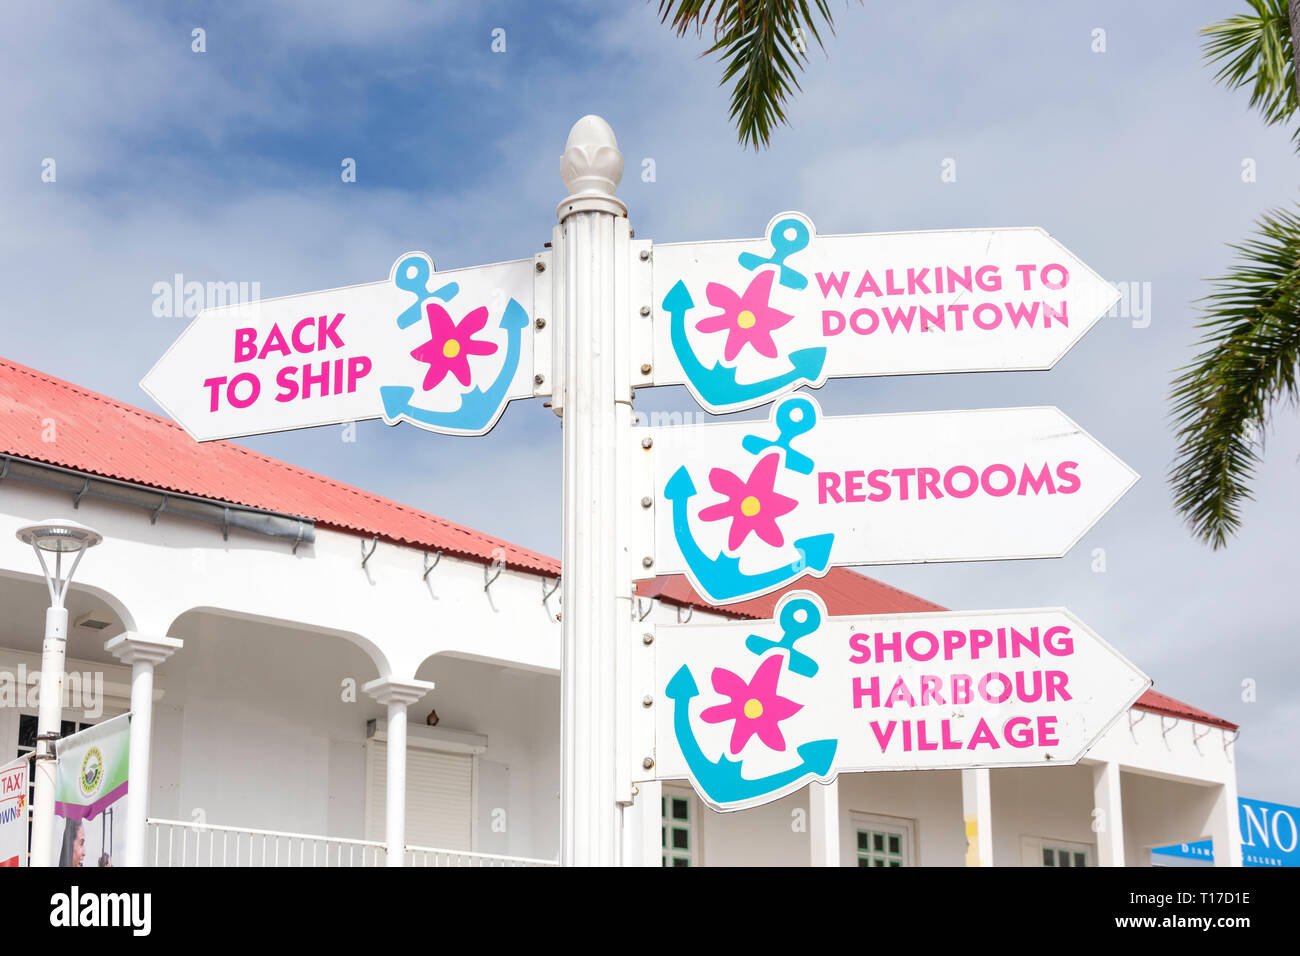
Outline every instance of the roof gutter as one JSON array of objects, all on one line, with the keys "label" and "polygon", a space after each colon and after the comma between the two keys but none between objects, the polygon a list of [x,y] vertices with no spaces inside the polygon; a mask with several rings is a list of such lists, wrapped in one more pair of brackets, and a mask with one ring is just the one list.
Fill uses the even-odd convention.
[{"label": "roof gutter", "polygon": [[225,539],[232,528],[264,536],[292,542],[295,554],[300,544],[312,544],[315,539],[315,525],[311,520],[198,497],[177,492],[165,491],[115,479],[88,475],[82,472],[8,455],[0,455],[0,482],[13,479],[74,494],[74,509],[87,496],[138,507],[151,512],[151,525],[163,513],[190,518],[221,528]]}]

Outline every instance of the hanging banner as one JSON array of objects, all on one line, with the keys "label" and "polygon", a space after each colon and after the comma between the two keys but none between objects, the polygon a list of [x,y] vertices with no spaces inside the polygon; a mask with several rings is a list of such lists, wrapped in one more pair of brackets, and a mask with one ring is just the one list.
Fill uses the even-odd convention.
[{"label": "hanging banner", "polygon": [[57,865],[65,867],[112,866],[119,849],[125,849],[125,829],[128,780],[130,713],[103,722],[59,741],[55,786],[55,814],[63,823]]},{"label": "hanging banner", "polygon": [[25,755],[17,760],[0,768],[0,867],[18,867],[27,865],[28,845],[28,788],[29,758]]},{"label": "hanging banner", "polygon": [[817,780],[827,783],[840,772],[1074,765],[1151,684],[1148,678],[1069,611],[1053,608],[830,617],[816,593],[796,590],[777,603],[774,620],[655,626],[654,634],[656,722],[654,774],[661,779],[687,777],[710,807],[726,811],[766,804]]}]

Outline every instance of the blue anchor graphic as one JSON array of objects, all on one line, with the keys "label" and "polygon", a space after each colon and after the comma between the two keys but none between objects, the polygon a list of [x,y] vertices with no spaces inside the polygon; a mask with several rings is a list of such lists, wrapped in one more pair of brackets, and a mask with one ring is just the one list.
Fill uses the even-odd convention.
[{"label": "blue anchor graphic", "polygon": [[807,348],[789,353],[790,370],[780,375],[756,382],[740,384],[737,380],[736,369],[727,367],[716,361],[712,368],[706,368],[696,355],[687,338],[685,322],[687,312],[694,307],[694,301],[684,283],[678,280],[663,299],[662,307],[670,314],[670,338],[673,349],[692,389],[703,404],[713,410],[736,410],[758,404],[776,394],[797,387],[802,383],[815,385],[821,375],[827,352],[826,347]]},{"label": "blue anchor graphic", "polygon": [[793,673],[810,678],[816,675],[819,666],[813,658],[794,648],[795,641],[818,631],[822,620],[822,611],[817,601],[809,597],[807,591],[786,595],[776,615],[784,635],[778,642],[752,634],[746,638],[745,647],[759,657],[776,647],[788,651],[788,668]]},{"label": "blue anchor graphic", "polygon": [[724,752],[716,762],[707,758],[695,737],[690,725],[689,712],[691,700],[699,694],[698,685],[687,667],[682,665],[667,684],[666,695],[674,701],[673,723],[676,738],[696,786],[716,805],[734,804],[772,794],[783,789],[794,790],[809,778],[824,778],[831,769],[837,747],[837,739],[826,739],[809,742],[795,748],[801,761],[796,767],[750,780],[742,776],[740,761],[730,760]]},{"label": "blue anchor graphic", "polygon": [[522,330],[530,325],[526,309],[512,297],[506,307],[498,326],[509,334],[504,365],[494,381],[487,389],[475,388],[461,396],[461,406],[455,411],[443,412],[419,408],[410,403],[415,389],[404,386],[382,386],[379,390],[384,407],[384,419],[387,424],[396,424],[402,420],[443,431],[476,434],[486,430],[504,407],[505,398],[519,365],[522,352]]},{"label": "blue anchor graphic", "polygon": [[827,533],[795,539],[794,546],[801,556],[796,561],[759,573],[749,574],[739,571],[739,558],[720,553],[714,558],[708,557],[694,539],[689,526],[688,501],[698,492],[686,468],[682,466],[674,472],[664,489],[664,495],[671,502],[674,536],[687,565],[691,577],[703,593],[713,602],[725,602],[757,596],[785,585],[806,573],[820,576],[828,570],[834,533]]},{"label": "blue anchor graphic", "polygon": [[396,320],[399,328],[406,329],[421,320],[421,307],[427,298],[439,298],[448,302],[460,291],[457,282],[450,282],[431,292],[427,289],[431,274],[431,264],[427,257],[418,253],[403,257],[396,266],[393,272],[393,281],[398,287],[415,295],[417,300],[399,315]]},{"label": "blue anchor graphic", "polygon": [[806,248],[811,240],[810,230],[802,220],[794,217],[787,217],[776,222],[769,231],[769,241],[773,249],[773,256],[765,258],[750,252],[742,252],[737,259],[741,266],[752,271],[761,266],[770,264],[779,267],[779,284],[795,290],[807,288],[808,280],[801,272],[785,264],[785,260],[791,255]]},{"label": "blue anchor graphic", "polygon": [[742,448],[757,456],[770,447],[777,447],[785,450],[784,467],[797,473],[806,475],[811,474],[814,464],[813,459],[791,448],[791,440],[813,429],[817,419],[816,405],[808,398],[798,396],[783,400],[777,405],[774,418],[778,429],[778,438],[774,440],[765,439],[757,435],[746,435],[742,440]]}]

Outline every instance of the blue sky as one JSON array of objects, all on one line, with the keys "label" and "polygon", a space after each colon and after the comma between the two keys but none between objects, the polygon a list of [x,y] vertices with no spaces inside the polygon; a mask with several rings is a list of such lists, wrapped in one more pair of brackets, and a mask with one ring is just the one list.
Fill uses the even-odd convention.
[{"label": "blue sky", "polygon": [[[664,241],[755,236],[780,209],[803,209],[823,233],[1041,225],[1108,280],[1151,283],[1150,326],[1106,318],[1051,372],[830,382],[817,396],[829,414],[1055,403],[1144,477],[1064,560],[872,569],[871,574],[954,608],[1067,605],[1155,679],[1157,689],[1243,724],[1237,755],[1242,794],[1300,805],[1300,768],[1292,759],[1300,699],[1289,582],[1296,580],[1299,521],[1293,502],[1300,437],[1293,410],[1279,409],[1243,534],[1224,552],[1193,542],[1173,513],[1165,474],[1173,453],[1166,400],[1171,371],[1188,360],[1197,337],[1195,303],[1261,211],[1293,202],[1299,165],[1283,130],[1265,128],[1240,94],[1220,89],[1199,56],[1199,27],[1245,8],[1241,2],[1005,3],[847,6],[824,55],[814,49],[791,119],[762,155],[737,146],[716,61],[699,59],[702,40],[676,38],[643,2],[410,2],[44,3],[10,0],[0,12],[0,100],[6,144],[0,155],[1,354],[152,410],[138,382],[188,321],[152,315],[153,285],[178,273],[197,281],[258,282],[264,298],[385,278],[400,252],[425,249],[441,269],[532,255],[549,236],[563,188],[557,162],[571,123],[592,111],[611,121],[628,162],[621,194],[639,237]],[[366,422],[351,445],[333,427],[246,440],[251,447],[555,555],[559,549],[559,422],[537,401],[512,404],[491,436],[467,442]],[[684,389],[657,389],[637,396],[642,410],[694,410]],[[357,160],[357,182],[340,181],[343,158]],[[193,28],[206,30],[206,53],[191,52]],[[957,182],[941,182],[940,163],[956,160]],[[41,182],[43,159],[56,160],[57,182]],[[491,52],[493,29],[505,29],[506,52]],[[655,159],[655,182],[639,178],[642,159]],[[1094,549],[1106,550],[1106,573],[1092,571]],[[1095,28],[1105,29],[1106,52],[1093,52]],[[1242,681],[1256,681],[1255,702],[1243,701]],[[1242,182],[1244,159],[1254,160],[1256,181]]]}]

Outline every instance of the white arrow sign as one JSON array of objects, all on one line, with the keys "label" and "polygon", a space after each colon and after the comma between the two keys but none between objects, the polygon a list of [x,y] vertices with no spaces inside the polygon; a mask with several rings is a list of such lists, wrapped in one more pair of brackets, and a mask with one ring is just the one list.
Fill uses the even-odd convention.
[{"label": "white arrow sign", "polygon": [[[700,592],[719,605],[743,600],[783,587],[805,574],[822,575],[832,566],[1053,557],[1062,556],[1137,480],[1137,474],[1054,407],[1040,407],[823,418],[814,399],[796,394],[776,403],[768,422],[741,422],[632,430],[650,439],[654,494],[654,553],[643,574],[686,573]],[[644,440],[631,453],[646,455]]]},{"label": "white arrow sign", "polygon": [[717,810],[732,810],[770,802],[815,780],[829,782],[838,772],[1055,765],[1074,764],[1150,684],[1149,679],[1066,609],[1001,610],[830,618],[815,593],[796,591],[781,599],[774,620],[714,624],[660,625],[655,628],[655,778],[689,778],[702,797]]},{"label": "white arrow sign", "polygon": [[1119,293],[1039,227],[817,236],[812,222],[801,213],[786,212],[770,221],[765,239],[654,245],[654,385],[685,384],[703,407],[716,414],[756,406],[805,385],[819,386],[829,377],[980,371],[1049,369],[1119,299]]},{"label": "white arrow sign", "polygon": [[408,253],[395,262],[389,280],[202,311],[141,382],[142,388],[199,441],[384,417],[390,425],[404,420],[437,433],[473,435],[489,432],[509,400],[533,396],[533,259],[438,272],[424,253]]}]

